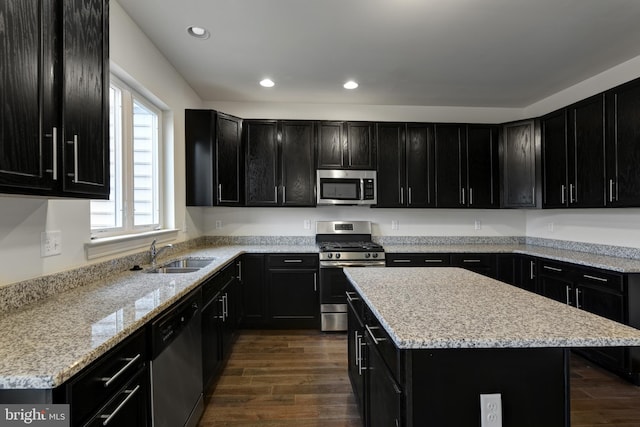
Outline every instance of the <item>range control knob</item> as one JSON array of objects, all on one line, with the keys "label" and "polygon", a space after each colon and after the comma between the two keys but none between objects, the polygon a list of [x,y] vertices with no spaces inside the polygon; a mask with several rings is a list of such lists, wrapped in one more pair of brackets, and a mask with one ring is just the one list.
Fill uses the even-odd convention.
[{"label": "range control knob", "polygon": [[333,258],[333,254],[332,253],[328,253],[327,256],[329,259]]},{"label": "range control knob", "polygon": [[341,257],[340,253],[336,253],[335,256],[336,259],[339,259]]},{"label": "range control knob", "polygon": [[378,257],[378,253],[373,253],[373,258],[377,258]]},{"label": "range control knob", "polygon": [[370,258],[371,256],[371,254],[369,253],[365,253],[365,258]]}]

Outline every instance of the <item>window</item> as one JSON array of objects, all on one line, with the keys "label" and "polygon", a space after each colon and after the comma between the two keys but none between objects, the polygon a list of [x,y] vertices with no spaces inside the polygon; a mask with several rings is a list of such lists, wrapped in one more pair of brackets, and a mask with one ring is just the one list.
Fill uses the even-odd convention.
[{"label": "window", "polygon": [[110,88],[110,176],[111,187],[109,200],[91,200],[91,224],[92,238],[143,232],[160,228],[161,224],[160,206],[159,153],[160,149],[161,111],[151,103],[112,76]]}]

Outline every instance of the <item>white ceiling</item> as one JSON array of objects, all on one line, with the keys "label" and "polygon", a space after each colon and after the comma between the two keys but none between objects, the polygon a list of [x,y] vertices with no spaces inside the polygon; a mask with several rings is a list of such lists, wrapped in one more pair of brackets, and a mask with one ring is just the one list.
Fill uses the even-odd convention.
[{"label": "white ceiling", "polygon": [[[332,103],[391,105],[524,107],[634,57],[640,55],[640,0],[117,0],[133,19],[205,101]],[[210,29],[211,39],[199,40],[187,36],[186,28],[192,24]],[[348,79],[358,80],[360,87],[349,92],[341,86]],[[258,81],[266,77],[273,79],[277,86],[267,89],[259,86]]]}]

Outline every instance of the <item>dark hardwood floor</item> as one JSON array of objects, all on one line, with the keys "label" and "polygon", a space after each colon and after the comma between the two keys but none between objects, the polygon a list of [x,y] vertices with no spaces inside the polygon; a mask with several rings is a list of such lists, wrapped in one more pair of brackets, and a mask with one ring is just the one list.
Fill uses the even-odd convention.
[{"label": "dark hardwood floor", "polygon": [[[346,336],[342,334],[327,334],[316,331],[260,331],[244,330],[239,332],[232,353],[219,381],[206,398],[206,408],[199,427],[237,426],[353,427],[361,427],[356,404],[352,394],[347,374]],[[577,356],[573,356],[571,363],[571,409],[572,427],[640,427],[640,388],[633,385]]]}]

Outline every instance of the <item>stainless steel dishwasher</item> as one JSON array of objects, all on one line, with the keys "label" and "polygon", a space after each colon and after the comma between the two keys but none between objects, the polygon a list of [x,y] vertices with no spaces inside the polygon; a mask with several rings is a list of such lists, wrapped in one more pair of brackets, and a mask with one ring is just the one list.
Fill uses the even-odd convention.
[{"label": "stainless steel dishwasher", "polygon": [[202,361],[201,357],[201,310],[202,300],[201,291],[199,290],[183,302],[152,323],[152,359],[151,364],[152,414],[154,427],[186,427],[196,426],[203,412]]}]

